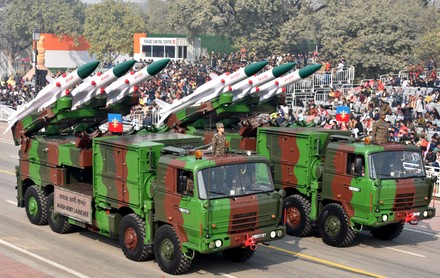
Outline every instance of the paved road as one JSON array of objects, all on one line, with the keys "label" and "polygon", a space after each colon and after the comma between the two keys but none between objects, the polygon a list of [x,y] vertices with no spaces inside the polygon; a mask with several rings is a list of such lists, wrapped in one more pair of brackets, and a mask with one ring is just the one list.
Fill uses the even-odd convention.
[{"label": "paved road", "polygon": [[[182,277],[253,277],[412,277],[437,277],[440,272],[440,245],[438,238],[440,231],[440,215],[431,220],[422,222],[417,226],[407,225],[403,233],[398,239],[389,242],[374,240],[368,232],[362,232],[358,235],[354,245],[348,248],[336,248],[325,245],[317,235],[306,238],[288,237],[269,246],[260,246],[252,259],[245,263],[237,264],[228,262],[220,255],[200,256],[196,258],[189,273]],[[0,277],[170,277],[163,273],[154,261],[136,263],[125,258],[116,241],[84,230],[65,235],[53,233],[48,226],[37,226],[30,224],[26,217],[24,209],[17,208],[15,202],[15,181],[14,168],[17,163],[18,148],[11,144],[10,134],[3,135],[4,124],[0,122],[0,264]]]}]

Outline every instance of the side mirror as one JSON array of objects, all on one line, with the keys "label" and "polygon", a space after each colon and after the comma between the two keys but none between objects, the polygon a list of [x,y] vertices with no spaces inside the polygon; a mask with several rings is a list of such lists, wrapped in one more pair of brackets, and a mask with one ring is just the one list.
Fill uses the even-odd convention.
[{"label": "side mirror", "polygon": [[432,176],[431,177],[431,182],[434,184],[438,179],[438,177],[434,175]]},{"label": "side mirror", "polygon": [[285,198],[287,194],[285,190],[283,189],[282,189],[278,191],[278,193],[282,200],[283,199]]},{"label": "side mirror", "polygon": [[356,177],[362,176],[363,163],[363,159],[358,157],[358,158],[355,159],[355,176],[358,176]]}]

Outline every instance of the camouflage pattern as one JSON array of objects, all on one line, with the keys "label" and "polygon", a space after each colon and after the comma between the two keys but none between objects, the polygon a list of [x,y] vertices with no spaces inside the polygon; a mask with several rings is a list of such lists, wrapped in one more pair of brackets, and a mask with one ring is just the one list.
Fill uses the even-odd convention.
[{"label": "camouflage pattern", "polygon": [[226,143],[226,135],[224,134],[217,133],[213,136],[212,143],[212,147],[213,155],[216,156],[221,156],[225,155]]},{"label": "camouflage pattern", "polygon": [[374,143],[379,144],[384,144],[388,142],[388,126],[387,122],[383,119],[381,118],[373,124],[372,131],[372,139]]}]

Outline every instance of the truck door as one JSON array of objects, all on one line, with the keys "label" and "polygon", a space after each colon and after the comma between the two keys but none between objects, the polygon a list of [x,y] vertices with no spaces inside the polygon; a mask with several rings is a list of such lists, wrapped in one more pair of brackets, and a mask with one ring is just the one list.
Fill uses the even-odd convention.
[{"label": "truck door", "polygon": [[328,184],[323,189],[323,194],[326,195],[325,198],[329,198],[341,202],[348,216],[351,217],[355,215],[358,217],[368,217],[370,202],[366,197],[366,193],[370,192],[369,187],[368,180],[366,180],[364,172],[359,175],[355,173],[355,164],[356,158],[362,159],[364,166],[365,164],[365,160],[363,155],[356,154],[337,151],[334,155],[334,160],[332,163],[334,167],[331,172],[324,176],[323,180]]},{"label": "truck door", "polygon": [[[200,232],[202,219],[201,218],[200,213],[203,209],[197,197],[197,182],[193,180],[192,175],[189,171],[168,167],[164,179],[164,191],[158,190],[156,197],[156,202],[163,205],[163,210],[156,210],[157,217],[173,226],[176,230],[181,241],[184,242],[191,241],[191,239],[200,237]],[[191,184],[194,188],[191,190]]]}]

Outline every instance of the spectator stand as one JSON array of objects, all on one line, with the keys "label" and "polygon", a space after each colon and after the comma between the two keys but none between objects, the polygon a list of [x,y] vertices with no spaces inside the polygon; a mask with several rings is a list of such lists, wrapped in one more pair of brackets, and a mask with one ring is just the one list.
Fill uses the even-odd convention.
[{"label": "spectator stand", "polygon": [[316,73],[310,77],[290,85],[286,87],[286,101],[288,105],[292,107],[297,106],[299,101],[305,102],[309,102],[312,100],[316,102],[326,102],[330,88],[349,90],[346,88],[353,88],[353,85],[355,70],[353,66],[349,66],[339,70],[334,69],[330,71],[324,72],[324,71]]}]

